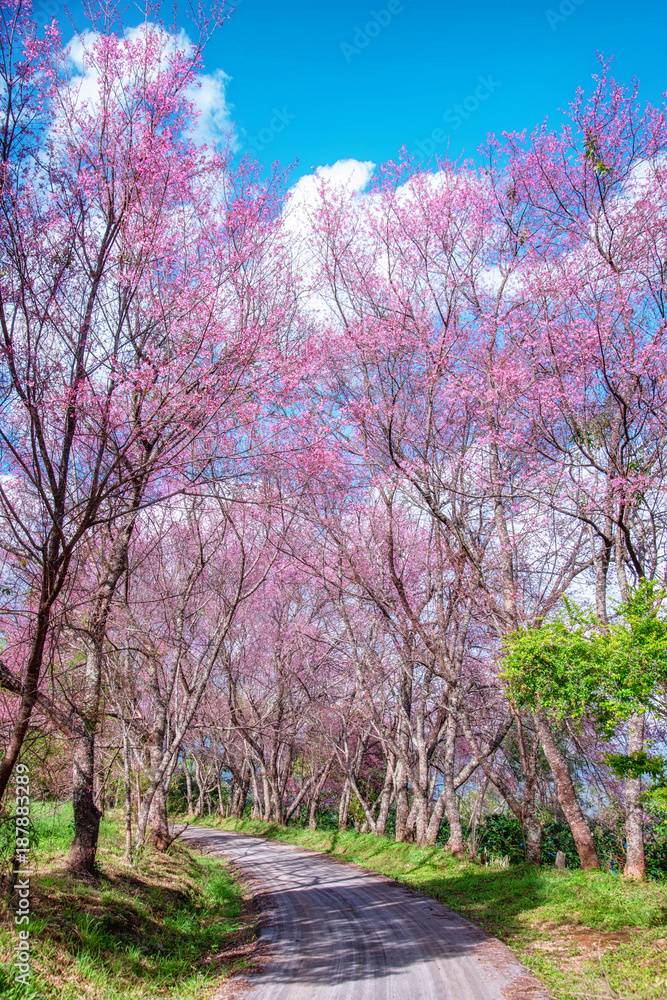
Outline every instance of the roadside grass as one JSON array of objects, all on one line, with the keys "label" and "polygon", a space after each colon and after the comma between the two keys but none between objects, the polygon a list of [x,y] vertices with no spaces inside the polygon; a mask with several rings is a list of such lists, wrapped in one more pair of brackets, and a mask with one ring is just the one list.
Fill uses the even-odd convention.
[{"label": "roadside grass", "polygon": [[14,955],[18,941],[13,923],[13,904],[5,894],[0,903],[0,996],[13,1000],[79,1000],[82,996],[89,1000],[154,1000],[164,996],[180,1000],[206,1000],[227,975],[246,966],[255,938],[256,910],[250,896],[225,862],[200,855],[176,841],[165,855],[148,846],[129,864],[123,857],[123,836],[113,815],[102,822],[98,859],[99,875],[96,879],[75,878],[66,871],[67,854],[72,835],[72,806],[51,807],[36,802],[31,813],[38,841],[31,853],[30,906],[31,985],[27,988],[15,982]]},{"label": "roadside grass", "polygon": [[351,831],[315,832],[297,827],[281,827],[251,820],[198,820],[194,822],[265,837],[320,851],[385,875],[442,902],[503,940],[546,985],[556,1000],[570,1000],[577,997],[587,1000],[665,1000],[667,996],[667,882],[631,882],[608,872],[559,871],[522,865],[504,868],[457,861],[440,848],[421,848]]}]

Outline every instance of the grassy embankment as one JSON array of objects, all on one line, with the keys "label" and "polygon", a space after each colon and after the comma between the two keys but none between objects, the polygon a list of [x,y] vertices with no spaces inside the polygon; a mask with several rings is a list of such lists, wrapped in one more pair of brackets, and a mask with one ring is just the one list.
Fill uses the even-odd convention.
[{"label": "grassy embankment", "polygon": [[0,901],[0,996],[13,1000],[50,1000],[57,997],[63,1000],[157,1000],[160,996],[180,1000],[205,1000],[228,974],[243,967],[254,942],[256,914],[251,899],[228,867],[218,859],[204,857],[176,842],[165,855],[148,847],[130,864],[123,857],[123,841],[117,822],[103,819],[99,855],[99,879],[76,879],[66,872],[67,851],[72,837],[71,808],[35,807],[32,812],[39,841],[32,854],[30,943],[32,956],[31,986],[27,989],[15,983],[14,959],[17,939],[13,923],[13,906],[4,895]]},{"label": "grassy embankment", "polygon": [[[504,940],[559,1000],[610,998],[617,1000],[665,1000],[667,996],[667,882],[629,882],[609,872],[558,871],[521,865],[504,868],[455,861],[440,848],[422,848],[352,832],[312,832],[304,828],[269,826],[258,821],[222,821],[223,828],[254,834],[321,851],[381,873],[439,900]],[[205,820],[206,825],[219,825]]]}]

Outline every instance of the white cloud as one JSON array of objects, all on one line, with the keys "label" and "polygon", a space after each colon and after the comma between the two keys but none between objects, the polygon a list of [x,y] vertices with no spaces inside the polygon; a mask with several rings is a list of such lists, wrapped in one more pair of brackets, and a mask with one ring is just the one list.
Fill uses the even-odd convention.
[{"label": "white cloud", "polygon": [[212,74],[200,74],[197,78],[197,84],[188,88],[186,92],[188,98],[195,106],[200,115],[194,130],[193,139],[199,145],[213,146],[221,142],[228,142],[233,150],[237,148],[238,142],[233,132],[233,124],[230,117],[230,107],[227,102],[225,88],[229,76],[221,70],[217,70]]},{"label": "white cloud", "polygon": [[286,228],[293,233],[307,235],[312,226],[312,217],[322,202],[323,192],[350,195],[362,193],[371,179],[375,166],[372,162],[353,159],[338,160],[334,165],[326,165],[317,167],[314,173],[302,177],[290,190],[284,216]]}]

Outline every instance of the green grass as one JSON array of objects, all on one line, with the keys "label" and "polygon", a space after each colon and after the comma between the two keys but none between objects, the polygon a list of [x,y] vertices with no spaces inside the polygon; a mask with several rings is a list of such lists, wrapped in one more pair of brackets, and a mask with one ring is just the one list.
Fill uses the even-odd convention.
[{"label": "green grass", "polygon": [[[628,882],[608,872],[558,871],[521,865],[503,869],[456,861],[440,848],[423,848],[352,832],[314,832],[296,827],[281,827],[254,821],[221,821],[223,828],[258,835],[328,853],[390,877],[444,903],[501,938],[544,981],[556,1000],[607,998],[641,1000],[665,1000],[667,996],[667,882]],[[196,820],[209,826],[216,822]]]},{"label": "green grass", "polygon": [[32,978],[30,990],[15,984],[12,966],[17,939],[12,924],[13,910],[4,899],[0,907],[0,995],[14,1000],[88,999],[93,1000],[153,1000],[164,996],[180,1000],[205,1000],[229,973],[245,966],[255,935],[255,911],[249,896],[226,864],[192,851],[177,842],[163,855],[148,847],[130,864],[124,860],[120,827],[111,819],[103,820],[98,857],[99,877],[91,881],[73,877],[66,870],[67,849],[72,838],[71,809],[39,806],[32,810],[38,842],[30,857],[37,874],[31,877],[31,923]]}]

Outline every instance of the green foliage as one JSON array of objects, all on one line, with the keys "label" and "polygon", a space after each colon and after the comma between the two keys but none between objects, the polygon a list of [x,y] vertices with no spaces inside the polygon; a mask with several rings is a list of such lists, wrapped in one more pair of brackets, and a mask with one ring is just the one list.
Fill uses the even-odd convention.
[{"label": "green foliage", "polygon": [[628,600],[617,609],[617,622],[606,627],[601,626],[593,612],[564,599],[564,611],[557,617],[534,628],[518,630],[507,638],[503,666],[503,675],[510,697],[518,704],[533,708],[543,707],[557,718],[587,716],[604,736],[610,736],[620,722],[627,719],[634,712],[648,709],[665,713],[654,697],[658,685],[667,683],[667,623],[662,612],[662,603],[667,595],[667,591],[650,581],[641,581]]},{"label": "green foliage", "polygon": [[511,864],[517,864],[524,861],[525,857],[522,828],[518,821],[511,813],[496,813],[487,816],[484,822],[478,826],[476,834],[477,851],[490,855],[508,857]]},{"label": "green foliage", "polygon": [[[667,681],[667,627],[663,607],[667,591],[650,581],[641,581],[627,601],[618,608],[615,623],[603,628],[591,611],[566,600],[562,614],[534,629],[522,629],[510,636],[506,644],[503,673],[509,695],[517,704],[534,709],[544,709],[557,719],[586,717],[604,737],[610,737],[619,724],[636,712],[650,711],[667,716],[666,707],[657,700],[657,694]],[[642,751],[634,754],[608,754],[605,759],[612,772],[621,778],[646,776],[652,779],[652,786],[645,794],[645,806],[656,818],[667,814],[667,763],[663,757]],[[648,872],[654,877],[664,877],[667,872],[667,851],[662,846],[657,832],[647,846]],[[613,870],[618,867],[622,845],[613,844],[614,836],[600,831],[598,853]]]},{"label": "green foliage", "polygon": [[646,775],[658,780],[662,784],[667,782],[666,762],[664,757],[658,755],[650,756],[644,750],[630,754],[623,755],[611,754],[606,755],[605,760],[611,771],[619,777],[625,778],[629,777],[638,778]]},{"label": "green foliage", "polygon": [[[484,851],[487,856],[501,856],[508,857],[511,865],[524,863],[525,857],[523,831],[519,821],[510,813],[496,813],[488,816],[477,828],[476,839],[478,853]],[[541,859],[543,865],[554,866],[557,852],[561,851],[565,856],[567,868],[579,870],[580,862],[574,839],[568,824],[554,820],[549,820],[543,824]]]},{"label": "green foliage", "polygon": [[654,832],[654,836],[645,846],[645,852],[646,872],[649,877],[653,879],[667,881],[667,824],[663,824]]},{"label": "green foliage", "polygon": [[605,662],[591,636],[598,625],[593,617],[568,604],[565,614],[536,628],[518,630],[506,638],[503,662],[503,677],[510,697],[518,704],[534,708],[547,706],[557,717],[570,716],[576,718],[585,712],[599,694],[604,678]]},{"label": "green foliage", "polygon": [[544,823],[543,830],[541,856],[542,864],[553,866],[555,863],[557,852],[561,851],[565,856],[566,868],[574,870],[580,869],[580,861],[573,835],[568,823],[552,820]]}]

